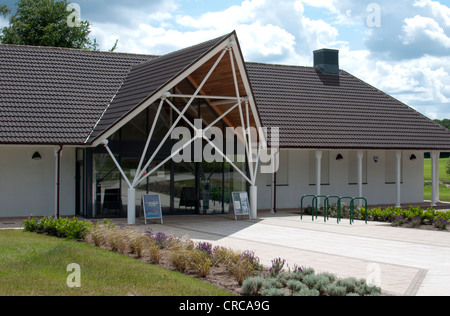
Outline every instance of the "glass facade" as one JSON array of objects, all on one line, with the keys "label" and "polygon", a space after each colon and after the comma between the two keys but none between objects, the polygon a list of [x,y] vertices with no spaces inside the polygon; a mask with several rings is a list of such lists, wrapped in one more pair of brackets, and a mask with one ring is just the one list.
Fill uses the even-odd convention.
[{"label": "glass facade", "polygon": [[[139,215],[142,195],[155,193],[160,195],[164,215],[199,214],[219,214],[228,213],[231,191],[247,191],[247,183],[241,175],[224,159],[209,162],[205,160],[198,162],[176,162],[171,159],[136,186],[136,195],[137,215]],[[88,186],[85,191],[86,199],[84,214],[87,218],[103,217],[125,217],[127,212],[128,194],[128,186],[126,181],[122,176],[103,146],[92,149],[87,149],[85,153],[86,157],[84,161]],[[159,105],[154,104],[144,111],[109,138],[109,147],[130,181],[135,178],[139,163]],[[145,158],[144,165],[151,158],[169,130],[178,115],[168,104],[164,104]],[[205,117],[215,121],[219,115],[208,105],[203,103],[195,106],[191,106],[185,115],[193,125],[195,119],[202,119],[203,129],[211,123]],[[172,140],[170,136],[162,146],[145,172],[149,172],[171,155],[172,149],[177,140]],[[225,138],[226,122],[220,121],[215,126]],[[234,163],[247,175],[247,162]],[[177,126],[189,128],[193,136],[193,129],[181,119]],[[199,148],[198,143],[190,148],[192,156]],[[225,141],[223,138],[223,150],[226,155]],[[185,103],[180,102],[179,109],[184,107]],[[217,154],[214,149],[208,148],[208,151]],[[207,142],[203,140],[203,149],[207,146]],[[174,105],[178,100],[173,100]]]}]

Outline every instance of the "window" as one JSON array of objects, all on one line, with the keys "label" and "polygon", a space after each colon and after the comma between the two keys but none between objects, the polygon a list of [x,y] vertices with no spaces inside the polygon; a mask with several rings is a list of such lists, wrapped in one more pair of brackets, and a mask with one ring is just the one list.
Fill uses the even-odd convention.
[{"label": "window", "polygon": [[[329,152],[327,151],[323,151],[322,153],[321,166],[321,185],[329,185]],[[316,160],[315,151],[310,151],[309,154],[309,184],[312,185],[316,185]]]},{"label": "window", "polygon": [[[358,164],[357,151],[353,152],[349,152],[348,169],[348,183],[351,184],[358,184]],[[367,152],[364,152],[363,158],[362,161],[362,180],[363,184],[367,184]]]}]

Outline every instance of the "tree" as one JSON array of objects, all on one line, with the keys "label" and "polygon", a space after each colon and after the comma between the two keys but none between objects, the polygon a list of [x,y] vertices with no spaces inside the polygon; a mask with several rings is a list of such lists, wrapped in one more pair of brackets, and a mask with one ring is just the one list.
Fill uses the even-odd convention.
[{"label": "tree", "polygon": [[[67,0],[58,1],[52,0],[19,0],[17,3],[17,11],[10,17],[9,26],[4,27],[0,35],[0,42],[7,44],[60,47],[82,49],[92,49],[96,50],[99,45],[89,39],[90,29],[90,22],[81,20],[77,27],[69,27],[68,18],[73,13],[67,10],[68,4]],[[4,5],[0,5],[0,14],[5,16],[11,11]]]},{"label": "tree", "polygon": [[446,129],[450,129],[450,121],[449,119],[437,120],[438,119],[434,120],[434,121],[442,126],[448,128]]},{"label": "tree", "polygon": [[0,5],[0,16],[2,16],[6,18],[9,13],[10,13],[10,9],[5,5]]}]

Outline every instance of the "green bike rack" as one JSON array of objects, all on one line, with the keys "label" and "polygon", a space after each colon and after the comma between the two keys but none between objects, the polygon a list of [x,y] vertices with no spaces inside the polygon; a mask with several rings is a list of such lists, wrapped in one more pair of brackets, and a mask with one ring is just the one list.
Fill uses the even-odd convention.
[{"label": "green bike rack", "polygon": [[[303,203],[304,199],[308,197],[313,197],[314,199],[315,195],[304,195],[301,199],[301,221],[303,218]],[[312,208],[314,207],[312,203]]]},{"label": "green bike rack", "polygon": [[[321,198],[325,198],[325,199],[329,196],[323,195],[318,195],[314,196],[312,204],[313,204],[313,214],[312,219],[314,222],[314,211],[316,215],[316,220],[318,217],[318,199]],[[324,203],[324,211],[326,207],[326,206]],[[326,217],[324,213],[325,221],[326,223]]]},{"label": "green bike rack", "polygon": [[365,202],[365,221],[366,225],[368,223],[367,208],[367,199],[366,199],[363,197],[356,197],[351,200],[350,208],[351,206],[350,217],[350,223],[352,224],[354,221],[354,212],[355,204],[354,202],[358,200],[361,200]]},{"label": "green bike rack", "polygon": [[351,201],[354,198],[352,197],[340,197],[338,200],[337,209],[338,207],[337,214],[338,212],[337,217],[337,223],[340,223],[341,219],[341,204],[342,206],[341,202],[342,200],[347,199]]},{"label": "green bike rack", "polygon": [[329,196],[325,199],[325,203],[324,201],[326,208],[326,220],[329,220],[329,210],[330,204],[329,200],[333,198],[339,200],[340,196]]}]

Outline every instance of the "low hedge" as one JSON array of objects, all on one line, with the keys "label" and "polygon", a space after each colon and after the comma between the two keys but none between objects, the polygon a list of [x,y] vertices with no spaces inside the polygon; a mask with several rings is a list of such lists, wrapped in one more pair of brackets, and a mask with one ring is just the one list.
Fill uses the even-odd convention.
[{"label": "low hedge", "polygon": [[85,220],[81,221],[75,218],[71,219],[67,218],[57,218],[51,216],[40,219],[34,218],[24,221],[24,227],[25,231],[39,233],[57,237],[70,239],[75,240],[80,240],[84,239],[85,235],[94,225],[94,223]]}]

